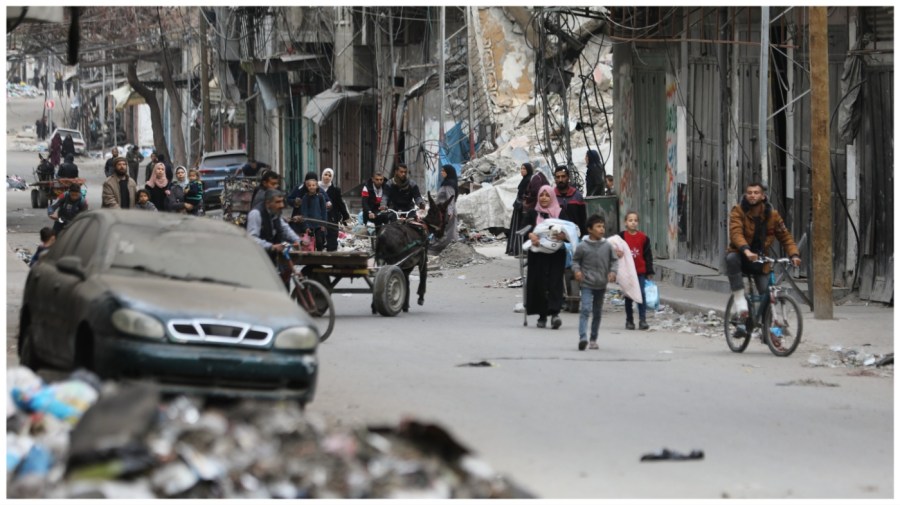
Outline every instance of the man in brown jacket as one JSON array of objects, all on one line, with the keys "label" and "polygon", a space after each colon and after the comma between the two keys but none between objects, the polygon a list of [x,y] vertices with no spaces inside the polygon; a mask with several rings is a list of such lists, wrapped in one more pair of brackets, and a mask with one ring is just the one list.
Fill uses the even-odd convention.
[{"label": "man in brown jacket", "polygon": [[128,166],[126,158],[119,156],[114,159],[114,171],[112,175],[107,178],[102,187],[102,208],[134,208],[135,203],[136,183],[128,174]]},{"label": "man in brown jacket", "polygon": [[744,291],[742,273],[753,274],[760,293],[766,290],[767,281],[764,275],[767,271],[762,264],[754,263],[760,255],[765,255],[777,237],[785,252],[792,260],[793,266],[799,266],[801,262],[798,247],[778,211],[774,210],[765,197],[762,184],[754,181],[747,185],[745,194],[740,204],[734,206],[730,212],[729,225],[729,245],[726,260],[726,269],[735,301],[735,311],[743,317],[748,311]]}]

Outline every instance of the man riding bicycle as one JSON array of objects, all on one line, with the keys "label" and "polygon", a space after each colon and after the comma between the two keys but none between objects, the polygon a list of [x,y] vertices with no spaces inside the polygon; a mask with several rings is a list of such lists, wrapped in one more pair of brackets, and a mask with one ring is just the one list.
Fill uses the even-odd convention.
[{"label": "man riding bicycle", "polygon": [[276,189],[267,189],[264,194],[264,203],[252,209],[249,213],[247,219],[247,231],[251,238],[264,249],[278,269],[281,277],[287,285],[287,277],[284,264],[278,261],[279,256],[283,253],[286,244],[291,244],[293,248],[300,249],[300,238],[290,227],[281,215],[284,208],[284,193]]},{"label": "man riding bicycle", "polygon": [[735,302],[735,311],[742,318],[746,317],[748,309],[744,293],[743,274],[752,275],[760,293],[765,292],[769,265],[756,263],[757,259],[768,251],[777,237],[785,252],[791,259],[794,266],[799,266],[801,262],[798,248],[791,233],[787,228],[781,216],[766,199],[763,186],[760,182],[754,181],[747,184],[742,201],[731,209],[729,220],[729,243],[726,259],[726,270]]}]

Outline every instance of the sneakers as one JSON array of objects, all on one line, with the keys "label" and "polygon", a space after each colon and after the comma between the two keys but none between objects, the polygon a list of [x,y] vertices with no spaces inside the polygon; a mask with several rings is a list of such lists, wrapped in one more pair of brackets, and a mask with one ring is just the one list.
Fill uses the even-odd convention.
[{"label": "sneakers", "polygon": [[540,328],[545,328],[547,323],[546,317],[540,317],[537,322],[537,327]]},{"label": "sneakers", "polygon": [[633,321],[626,321],[626,329],[630,330],[634,330],[635,328]]},{"label": "sneakers", "polygon": [[598,349],[599,349],[599,347],[596,341],[590,341],[589,348],[593,350]]},{"label": "sneakers", "polygon": [[587,348],[588,344],[589,343],[585,340],[580,340],[578,344],[578,349],[579,351],[583,351]]},{"label": "sneakers", "polygon": [[[645,330],[649,329],[649,326],[646,320],[640,320],[639,322],[639,326],[640,330]],[[633,326],[632,324],[632,328],[633,330]]]},{"label": "sneakers", "polygon": [[551,317],[551,326],[553,330],[557,329],[561,326],[562,322],[560,318],[556,315],[555,315]]}]

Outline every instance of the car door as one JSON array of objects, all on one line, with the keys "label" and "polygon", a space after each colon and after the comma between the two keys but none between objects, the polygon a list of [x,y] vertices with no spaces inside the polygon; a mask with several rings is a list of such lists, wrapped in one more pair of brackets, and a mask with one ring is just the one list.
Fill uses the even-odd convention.
[{"label": "car door", "polygon": [[[49,351],[58,358],[60,363],[66,366],[72,363],[74,356],[74,341],[85,304],[78,298],[77,289],[84,281],[75,275],[62,272],[57,269],[52,283],[48,286],[50,297],[53,301],[48,308],[49,318],[47,342],[51,345]],[[100,236],[100,226],[96,219],[87,218],[72,225],[83,225],[69,231],[75,240],[74,247],[64,252],[68,256],[76,256],[80,258],[82,267],[86,272],[91,268]]]}]

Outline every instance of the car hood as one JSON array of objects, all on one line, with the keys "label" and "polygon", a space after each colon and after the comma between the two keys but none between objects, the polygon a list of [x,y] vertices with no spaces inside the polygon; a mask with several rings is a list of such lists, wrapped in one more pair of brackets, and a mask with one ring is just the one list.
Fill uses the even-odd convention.
[{"label": "car hood", "polygon": [[237,287],[205,282],[191,282],[160,278],[124,275],[104,274],[97,277],[103,288],[122,305],[157,316],[162,320],[177,318],[208,318],[242,322],[269,327],[276,331],[285,327],[311,324],[311,318],[284,292],[267,291],[259,289]]}]

